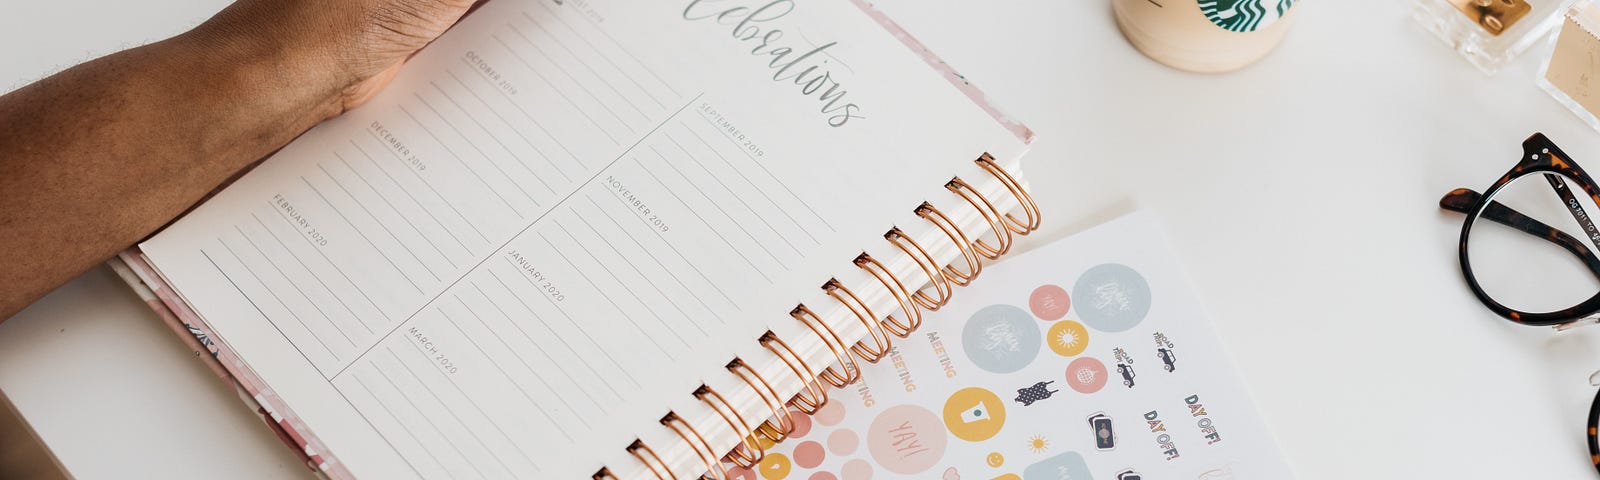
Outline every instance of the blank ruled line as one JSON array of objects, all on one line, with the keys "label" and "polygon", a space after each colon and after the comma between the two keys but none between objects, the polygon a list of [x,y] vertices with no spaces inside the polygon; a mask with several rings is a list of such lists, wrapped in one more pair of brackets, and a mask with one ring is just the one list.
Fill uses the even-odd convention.
[{"label": "blank ruled line", "polygon": [[[530,305],[495,272],[494,268],[490,267],[485,269],[490,275],[533,319],[531,323],[540,327],[549,335],[545,338],[563,339],[554,343],[566,348],[578,362],[584,366],[594,378],[600,379],[602,384],[618,399],[622,398],[621,393],[612,385],[608,376],[601,375],[573,345],[574,342],[564,341],[563,336],[559,334],[538,315]],[[605,350],[600,348],[598,343],[584,330],[568,319],[569,324],[583,335],[596,350],[603,353],[611,362],[615,366],[617,371],[626,372]]]},{"label": "blank ruled line", "polygon": [[[693,290],[688,288],[686,283],[677,277],[673,270],[667,267],[625,227],[615,218],[614,214],[608,211],[590,196],[586,194],[585,198],[599,210],[609,221],[626,235],[639,248],[646,253],[646,257],[653,261],[688,290],[708,311],[716,312],[701,299],[699,295],[693,294]],[[698,274],[701,279],[722,297],[728,304],[737,308],[738,304],[716,283],[710,280],[708,276],[692,261],[662,236],[661,232],[650,227],[649,223],[644,223],[645,229],[655,233],[658,239],[683,261],[687,265]],[[643,222],[644,219],[636,215],[628,215]],[[723,320],[719,315],[719,320]]]},{"label": "blank ruled line", "polygon": [[[662,291],[660,286],[648,276],[642,273],[633,261],[629,260],[606,236],[602,234],[582,215],[575,215],[579,222],[583,224],[590,233],[601,240],[616,257],[623,260],[623,264],[627,266],[643,283],[648,285],[671,306],[703,336],[709,336],[708,332],[695,320],[695,316],[688,314],[671,296]],[[720,321],[721,317],[714,310],[706,309],[711,315]],[[690,296],[698,298],[690,290]],[[679,281],[681,287],[687,288]],[[573,235],[569,231],[568,236]]]},{"label": "blank ruled line", "polygon": [[[625,121],[612,109],[603,102],[597,94],[587,86],[585,82],[578,80],[564,64],[556,59],[538,43],[533,40],[514,24],[508,22],[507,27],[524,40],[536,52],[581,89],[592,99],[632,132],[632,127]],[[575,60],[583,66],[603,85],[610,89],[617,99],[627,106],[633,109],[641,120],[648,122],[650,116],[607,82],[605,78],[596,74],[584,64],[580,57]],[[546,33],[545,37],[560,45],[559,40],[535,22],[534,26]]]},{"label": "blank ruled line", "polygon": [[[574,242],[583,253],[587,257],[604,271],[619,288],[611,290],[602,290],[613,292],[627,291],[628,283],[622,280],[610,266],[593,254],[584,243],[571,233],[560,221],[551,221],[560,231]],[[627,295],[642,307],[661,327],[665,329],[685,347],[691,347],[694,345],[680,334],[679,329],[661,317],[659,309],[645,303],[640,295]],[[704,330],[697,324],[693,326],[704,334]],[[678,309],[679,313],[689,320],[689,316]],[[610,295],[601,294],[610,300]],[[646,277],[644,283],[651,283]],[[671,305],[677,310],[676,303]]]},{"label": "blank ruled line", "polygon": [[300,347],[298,343],[294,341],[288,336],[271,316],[267,315],[253,299],[227,274],[205,250],[202,248],[198,250],[214,268],[260,315],[279,333],[281,337],[295,349],[305,361],[322,375],[325,381],[329,379],[316,365]]},{"label": "blank ruled line", "polygon": [[[666,348],[659,343],[654,335],[647,334],[641,325],[609,296],[605,294],[605,290],[600,289],[584,272],[564,256],[556,256],[561,262],[566,264],[571,270],[579,275],[590,287],[597,294],[609,304],[625,319],[631,324],[638,333],[652,344],[659,351],[670,360],[676,361],[676,357],[671,354]],[[539,232],[534,232],[554,251],[559,251],[552,241]]]},{"label": "blank ruled line", "polygon": [[483,358],[488,359],[488,363],[496,369],[508,382],[512,386],[520,392],[530,405],[544,417],[546,421],[556,429],[569,442],[574,441],[571,436],[543,407],[542,403],[534,400],[530,394],[518,383],[486,353],[482,349],[478,342],[471,340],[471,336],[465,333],[457,324],[443,309],[435,307],[435,309],[447,322],[455,330],[474,347]]},{"label": "blank ruled line", "polygon": [[[597,71],[581,56],[576,53],[552,31],[535,21],[530,23],[536,28],[545,33],[544,37],[550,40],[569,55],[574,61],[614,94],[642,117],[648,119],[649,115],[645,112],[619,90],[607,77],[602,75]],[[666,109],[658,100],[656,103],[659,109]],[[527,18],[527,13],[523,10],[522,14]],[[648,96],[647,90],[644,94]]]},{"label": "blank ruled line", "polygon": [[[585,415],[581,413],[569,402],[566,395],[562,394],[565,390],[558,390],[539,372],[543,369],[536,368],[532,365],[515,349],[506,342],[503,335],[488,324],[485,319],[458,295],[452,295],[459,304],[488,332],[488,336],[492,338],[516,359],[524,368],[529,373],[544,387],[544,391],[556,396],[558,401],[568,410],[570,418],[576,418],[586,429],[591,427],[585,419]],[[468,337],[473,343],[483,344],[479,340]],[[490,357],[498,368],[501,362]]]},{"label": "blank ruled line", "polygon": [[[622,52],[631,59],[662,85],[676,97],[682,97],[682,94],[677,91],[673,86],[661,77],[652,69],[641,61],[630,50],[624,46],[613,37],[602,27],[594,22],[586,16],[580,15],[578,16],[588,23],[597,31],[605,37]],[[572,27],[563,19],[561,14],[548,6],[541,3],[540,5],[551,12],[553,18],[555,18],[571,29]],[[580,34],[578,38],[584,38]]]},{"label": "blank ruled line", "polygon": [[[491,455],[508,475],[516,475],[515,471],[510,468],[495,450],[489,447],[476,430],[469,425],[451,408],[444,401],[426,380],[401,357],[394,350],[392,346],[386,344],[385,349],[389,354],[419,385],[423,385],[425,390],[434,400],[437,404],[461,425],[463,430],[467,431],[482,448]],[[485,421],[496,428],[510,446],[526,460],[530,466],[537,468],[536,463],[524,453],[521,448],[504,431],[499,429],[499,425],[493,418],[488,416],[476,402],[462,391],[446,373],[438,372],[446,377],[446,381],[482,416]],[[417,347],[420,354],[420,347]]]},{"label": "blank ruled line", "polygon": [[[348,197],[392,239],[397,244],[417,263],[423,267],[437,281],[441,281],[437,273],[413,251],[409,245],[398,237],[388,226],[386,222],[380,219],[359,199],[336,177],[318,162],[317,166],[334,185]],[[449,259],[445,258],[442,252],[438,252],[443,259],[448,263]]]},{"label": "blank ruled line", "polygon": [[[414,92],[413,96],[433,113],[444,124],[500,174],[502,178],[510,183],[530,201],[536,208],[541,205],[534,196],[522,187],[522,182],[518,181],[503,168],[499,162],[485,152],[470,138],[450,121],[445,116],[440,110],[436,108],[419,93]],[[555,190],[545,183],[543,179],[535,175],[535,179],[545,186],[553,195]],[[515,157],[515,153],[511,153],[512,159],[517,163],[523,163]],[[473,114],[464,111],[470,119]],[[489,134],[489,138],[494,138],[494,134]]]},{"label": "blank ruled line", "polygon": [[608,130],[603,127],[593,118],[591,114],[581,107],[563,91],[552,82],[537,68],[519,54],[516,49],[509,46],[497,33],[490,37],[501,45],[515,59],[526,67],[526,69],[542,80],[554,92],[587,120],[597,130],[608,138],[615,145],[620,145],[620,141]]},{"label": "blank ruled line", "polygon": [[[448,156],[475,178],[519,219],[524,218],[521,212],[479,173],[462,159],[462,155],[458,153],[436,134],[423,122],[402,105],[397,105],[398,109],[409,118],[438,145],[446,150]],[[440,122],[448,124],[448,120],[439,115]],[[424,101],[424,105],[431,109],[433,108]],[[437,110],[435,113],[438,117]]]},{"label": "blank ruled line", "polygon": [[[594,183],[598,176],[611,168],[653,135],[669,122],[676,118],[691,104],[703,96],[703,92],[689,100],[652,129],[615,157],[604,167],[592,175],[583,184]],[[406,317],[404,321],[395,324],[380,340],[386,339],[394,334],[403,325],[413,319],[430,305],[438,301],[445,293],[465,279],[467,273],[463,273],[449,284],[442,291],[431,298],[415,311]],[[549,209],[525,225],[499,245],[496,251],[503,249],[516,239],[522,236],[554,209]],[[486,256],[466,272],[475,271],[491,258]],[[578,189],[574,190],[555,204],[563,204],[576,194]],[[336,377],[348,370],[350,365],[346,365],[333,375]],[[373,344],[360,354],[364,355],[377,345]],[[566,312],[557,305],[557,309],[565,316]],[[630,380],[638,386],[637,380],[633,379],[630,372]],[[569,315],[567,320],[572,321]]]},{"label": "blank ruled line", "polygon": [[[380,438],[393,452],[400,452],[390,438],[379,429],[376,426],[367,415],[365,411],[360,408],[356,408],[354,403],[339,385],[329,382],[333,387],[334,391],[344,400],[346,404],[351,406],[372,431],[379,433]],[[412,463],[408,455],[398,455],[411,471],[419,478],[423,476],[422,472]],[[369,390],[368,395],[371,396]]]},{"label": "blank ruled line", "polygon": [[[485,242],[489,242],[487,236],[464,214],[432,185],[433,184],[415,170],[405,164],[405,160],[370,129],[364,129],[373,139],[383,146],[385,151],[400,164],[401,168],[412,174],[416,178],[448,208],[454,213]],[[384,170],[384,174],[388,175],[388,171]]]},{"label": "blank ruled line", "polygon": [[[430,79],[429,83],[436,91],[475,125],[489,138],[514,159],[516,164],[520,165],[527,173],[553,194],[557,193],[556,189],[548,183],[540,172],[535,172],[523,158],[502,141],[499,135],[492,131],[477,118],[476,112],[468,110],[464,107],[452,96],[435,82]],[[530,140],[523,137],[534,150],[552,169],[563,175],[567,182],[572,181],[560,171],[538,147],[533,145]],[[512,127],[513,132],[520,136],[522,132]]]},{"label": "blank ruled line", "polygon": [[[668,108],[656,95],[643,85],[638,82],[634,75],[621,68],[610,56],[596,46],[558,15],[551,14],[551,18],[555,19],[570,31],[577,38],[594,52],[595,56],[603,60],[619,73],[621,77],[626,79],[632,84],[660,109]],[[522,10],[521,15],[536,26],[544,28],[542,24],[526,12]],[[565,45],[552,33],[552,38],[556,38],[556,42],[565,49]],[[568,52],[573,54],[575,58],[583,58],[569,49]],[[540,4],[547,9],[550,7]],[[551,31],[546,28],[545,31]]]},{"label": "blank ruled line", "polygon": [[[474,71],[481,80],[490,86],[492,90],[499,94],[506,104],[513,107],[536,128],[560,148],[579,169],[582,173],[587,173],[589,168],[556,136],[549,131],[533,114],[529,112],[507,93],[499,89],[485,73],[473,68],[468,69]],[[571,177],[544,153],[533,140],[522,134],[522,130],[514,123],[504,117],[474,90],[463,81],[451,69],[447,68],[444,71],[480,103],[484,105],[486,110],[493,114],[550,163],[552,167],[568,181],[572,181]],[[467,63],[464,58],[462,62]]]},{"label": "blank ruled line", "polygon": [[[279,215],[290,227],[298,232],[297,236],[307,243],[309,248],[318,253],[324,260],[326,264],[331,266],[355,289],[381,314],[387,318],[388,315],[379,305],[375,303],[365,291],[357,284],[335,263],[328,257],[325,252],[311,241],[282,210],[268,202],[269,207]],[[256,221],[260,222],[259,217]]]},{"label": "blank ruled line", "polygon": [[[750,181],[750,179],[739,166],[734,166],[732,162],[728,162],[728,157],[723,157],[722,152],[718,152],[717,147],[713,147],[706,143],[706,139],[702,139],[696,136],[699,141],[713,155],[723,161],[722,165],[737,174],[742,181],[753,189],[765,199],[776,210],[780,213],[784,214],[784,218],[789,219],[789,223],[801,232],[806,235],[806,238],[811,238],[811,245],[822,245],[821,240],[816,240],[816,235],[811,235],[811,230],[801,224],[789,212],[789,208],[785,208],[770,196],[762,186],[757,186],[754,181]],[[686,154],[688,150],[668,133],[661,133]],[[683,126],[683,130],[690,130],[690,126],[686,125],[680,120],[677,125]],[[690,134],[695,133],[691,129]]]},{"label": "blank ruled line", "polygon": [[[403,212],[385,195],[372,184],[360,171],[355,169],[344,157],[337,152],[333,152],[334,156],[353,174],[359,179],[379,198],[400,218],[442,258],[451,266],[455,266],[456,262],[451,259],[423,230],[414,223],[410,217]],[[439,222],[440,227],[448,233],[449,229]],[[427,211],[418,203],[418,209]],[[461,243],[462,250],[467,250],[465,245]],[[466,254],[471,254],[469,249]],[[456,238],[457,243],[461,241]]]},{"label": "blank ruled line", "polygon": [[769,214],[758,211],[745,201],[744,196],[737,192],[716,175],[697,157],[688,151],[668,133],[664,132],[664,136],[688,158],[692,164],[698,167],[702,171],[741,205],[754,216],[798,256],[803,259],[806,255],[788,239],[788,235],[778,231],[768,220]]},{"label": "blank ruled line", "polygon": [[368,363],[397,394],[409,406],[417,413],[437,435],[439,439],[449,446],[480,478],[486,478],[483,472],[477,466],[477,462],[467,456],[438,426],[429,415],[416,405],[415,401],[385,372],[383,366],[375,361]]},{"label": "blank ruled line", "polygon": [[[483,289],[474,282],[469,282],[470,286],[481,296],[486,299],[491,307],[516,330],[553,366],[560,366],[561,362],[557,361],[542,345],[531,337],[514,318],[509,315],[494,298],[490,297]],[[601,410],[601,414],[605,413],[599,402],[585,389],[583,384],[574,379],[564,368],[555,368],[569,383],[587,399],[589,403]],[[524,361],[525,366],[533,368]],[[502,338],[501,343],[507,344]],[[523,358],[518,353],[518,359]],[[499,335],[497,329],[495,333]]]},{"label": "blank ruled line", "polygon": [[786,263],[767,247],[766,243],[756,237],[745,227],[745,223],[736,218],[722,207],[722,202],[712,198],[697,182],[673,164],[672,160],[666,156],[653,146],[649,147],[667,167],[683,178],[685,184],[707,201],[710,205],[749,239],[781,268],[786,271],[788,270]]},{"label": "blank ruled line", "polygon": [[[636,132],[634,128],[601,99],[582,82],[575,78],[566,67],[552,57],[541,47],[526,36],[522,31],[512,24],[506,24],[510,29],[532,47],[533,51],[543,58],[558,72],[567,78],[574,84],[597,105],[620,125],[630,135]],[[642,120],[649,121],[641,110],[640,115]]]},{"label": "blank ruled line", "polygon": [[[305,185],[340,217],[352,231],[356,232],[367,244],[397,272],[420,293],[424,292],[417,283],[387,255],[387,253],[380,249],[352,222],[330,201],[313,185],[303,175],[300,178]],[[438,280],[437,275],[434,279]]]},{"label": "blank ruled line", "polygon": [[744,260],[747,265],[770,284],[774,281],[747,256],[740,250],[733,246],[729,240],[710,222],[703,217],[672,189],[666,186],[665,182],[635,157],[633,157],[634,162],[659,185],[672,196],[688,211],[702,223],[711,232],[727,246],[727,250],[732,252]]},{"label": "blank ruled line", "polygon": [[[277,233],[265,224],[255,212],[250,212],[251,217],[257,222],[279,246],[305,270],[310,277],[314,280],[349,312],[354,319],[370,334],[375,333],[362,315],[356,313],[318,274],[307,266],[301,258],[290,249]],[[372,304],[374,309],[381,313],[376,304]]]},{"label": "blank ruled line", "polygon": [[[787,183],[777,177],[763,164],[752,156],[749,152],[738,146],[738,142],[721,129],[716,127],[712,121],[703,115],[698,115],[709,124],[725,139],[733,143],[739,151],[770,178],[794,198],[798,203],[804,207],[831,232],[838,232],[824,217],[816,212],[812,206],[792,190]],[[687,131],[698,139],[709,148],[716,151],[705,139],[686,124],[684,124]]]},{"label": "blank ruled line", "polygon": [[[219,236],[216,241],[229,253],[245,272],[251,276],[263,290],[267,292],[283,309],[288,315],[296,321],[318,345],[322,347],[335,361],[339,361],[339,355],[323,341],[322,336],[317,334],[315,330],[311,329],[277,294],[273,289],[266,284],[232,248]],[[271,322],[271,317],[267,317]]]},{"label": "blank ruled line", "polygon": [[[347,332],[324,311],[321,306],[304,291],[293,278],[289,277],[275,261],[247,234],[238,225],[234,225],[235,231],[248,242],[263,260],[267,264],[281,277],[315,309],[327,324],[331,326],[346,342],[352,349],[356,346]],[[229,247],[224,243],[225,248]]]},{"label": "blank ruled line", "polygon": [[[411,378],[418,386],[422,386],[422,392],[427,392],[430,398],[434,398],[435,405],[438,405],[438,410],[442,410],[449,414],[451,418],[464,430],[472,437],[472,442],[478,443],[478,448],[481,448],[493,458],[495,463],[500,465],[502,470],[506,470],[506,475],[518,475],[506,463],[486,442],[483,442],[483,437],[478,437],[478,432],[471,427],[466,421],[462,421],[461,416],[445,402],[445,398],[438,397],[438,392],[434,392],[434,386],[430,386],[429,382],[425,381],[420,374],[416,373],[416,370],[411,370],[411,365],[406,365],[405,358],[400,358],[400,355],[395,354],[394,346],[384,346],[384,350],[389,351],[389,357],[395,358],[395,363],[400,363],[400,367],[406,374],[410,374]],[[515,443],[512,443],[512,450],[520,450],[520,448],[515,448]],[[506,442],[510,442],[510,437],[506,437]],[[492,423],[493,419],[484,418]],[[484,472],[478,472],[481,476]],[[374,365],[379,362],[373,361]],[[391,378],[389,382],[394,382]]]},{"label": "blank ruled line", "polygon": [[[762,187],[753,181],[739,168],[730,161],[717,149],[695,134],[700,143],[704,146],[730,170],[737,174],[740,178],[786,218],[797,229],[807,236],[813,244],[820,246],[821,242],[812,234],[811,229],[807,228],[791,215],[788,209],[778,204],[768,193],[768,189]],[[662,132],[665,136],[687,154],[687,150],[668,132]],[[692,135],[694,134],[690,126],[680,121],[679,124]]]},{"label": "blank ruled line", "polygon": [[[595,346],[595,350],[601,352],[614,367],[626,375],[635,388],[641,387],[631,371],[625,368],[611,355],[610,351],[602,346],[584,326],[579,324],[560,304],[547,297],[540,296],[548,302],[572,328],[580,332],[591,344]],[[512,263],[512,268],[522,272],[520,276],[535,289],[540,288],[531,277],[519,267]],[[525,308],[532,312],[532,308],[524,304]],[[494,275],[493,269],[489,267],[490,274]],[[502,285],[511,291],[501,280]],[[612,393],[618,393],[614,388]],[[510,259],[506,259],[509,264]],[[499,280],[497,274],[495,278]]]},{"label": "blank ruled line", "polygon": [[[390,408],[361,379],[358,375],[351,375],[353,381],[378,405],[411,440],[420,449],[450,478],[455,478],[444,464],[433,454],[432,450],[423,444],[420,440]],[[380,429],[380,436],[388,437]],[[402,453],[400,457],[406,457]]]}]

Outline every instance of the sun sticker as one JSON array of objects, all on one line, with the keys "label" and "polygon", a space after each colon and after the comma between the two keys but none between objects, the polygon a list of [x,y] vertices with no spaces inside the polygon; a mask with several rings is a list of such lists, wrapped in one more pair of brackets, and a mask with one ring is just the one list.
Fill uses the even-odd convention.
[{"label": "sun sticker", "polygon": [[1083,324],[1069,320],[1062,320],[1051,325],[1046,336],[1049,348],[1057,354],[1066,357],[1071,357],[1080,354],[1088,347],[1089,339],[1088,331]]},{"label": "sun sticker", "polygon": [[1049,446],[1049,442],[1048,439],[1041,435],[1036,434],[1027,439],[1028,449],[1034,453],[1042,453],[1048,450]]}]

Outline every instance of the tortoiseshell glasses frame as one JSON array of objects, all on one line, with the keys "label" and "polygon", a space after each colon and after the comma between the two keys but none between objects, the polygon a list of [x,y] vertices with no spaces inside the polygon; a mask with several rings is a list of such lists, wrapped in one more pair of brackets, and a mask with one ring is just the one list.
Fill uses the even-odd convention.
[{"label": "tortoiseshell glasses frame", "polygon": [[[1526,312],[1507,307],[1491,297],[1479,283],[1474,275],[1468,253],[1468,240],[1475,222],[1480,219],[1492,221],[1556,244],[1576,257],[1592,273],[1600,279],[1600,260],[1594,253],[1600,250],[1600,232],[1567,183],[1570,178],[1583,193],[1600,205],[1600,186],[1567,155],[1542,133],[1535,133],[1522,143],[1523,152],[1519,162],[1482,194],[1466,188],[1458,188],[1445,195],[1440,201],[1441,208],[1466,214],[1459,240],[1459,259],[1462,273],[1475,296],[1491,310],[1515,323],[1534,326],[1552,326],[1559,330],[1598,322],[1595,313],[1600,312],[1600,292],[1572,307],[1552,312]],[[1581,240],[1493,200],[1498,193],[1518,179],[1533,174],[1541,174],[1582,229],[1592,250]],[[1591,403],[1585,431],[1592,464],[1600,473],[1600,436],[1596,436],[1600,421],[1600,392]],[[1599,372],[1590,382],[1600,380]]]}]

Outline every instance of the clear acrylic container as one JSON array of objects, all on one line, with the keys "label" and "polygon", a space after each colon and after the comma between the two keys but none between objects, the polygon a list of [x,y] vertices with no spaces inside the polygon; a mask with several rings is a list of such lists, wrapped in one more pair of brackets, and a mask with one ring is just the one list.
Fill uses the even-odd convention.
[{"label": "clear acrylic container", "polygon": [[1562,14],[1577,0],[1413,0],[1413,17],[1486,74],[1492,75],[1540,40],[1561,20]]},{"label": "clear acrylic container", "polygon": [[1560,28],[1550,41],[1550,47],[1536,81],[1538,85],[1590,127],[1600,131],[1600,120],[1596,116],[1596,112],[1600,112],[1600,37],[1595,34],[1600,31],[1600,7],[1589,0],[1584,0],[1575,4],[1560,17]]}]

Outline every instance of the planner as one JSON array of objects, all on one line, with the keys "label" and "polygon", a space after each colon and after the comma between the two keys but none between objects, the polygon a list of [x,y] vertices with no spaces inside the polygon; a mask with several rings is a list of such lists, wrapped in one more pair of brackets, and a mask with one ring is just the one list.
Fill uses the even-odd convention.
[{"label": "planner", "polygon": [[1019,169],[1033,133],[989,104],[976,89],[864,1],[722,0],[498,0],[487,2],[422,52],[370,103],[317,126],[118,260],[118,267],[193,344],[215,356],[219,368],[320,473],[332,478],[686,478],[726,476],[724,461],[751,467],[805,415],[825,406],[828,390],[857,382],[863,364],[878,361],[919,327],[923,314],[945,304],[1042,219]]}]

